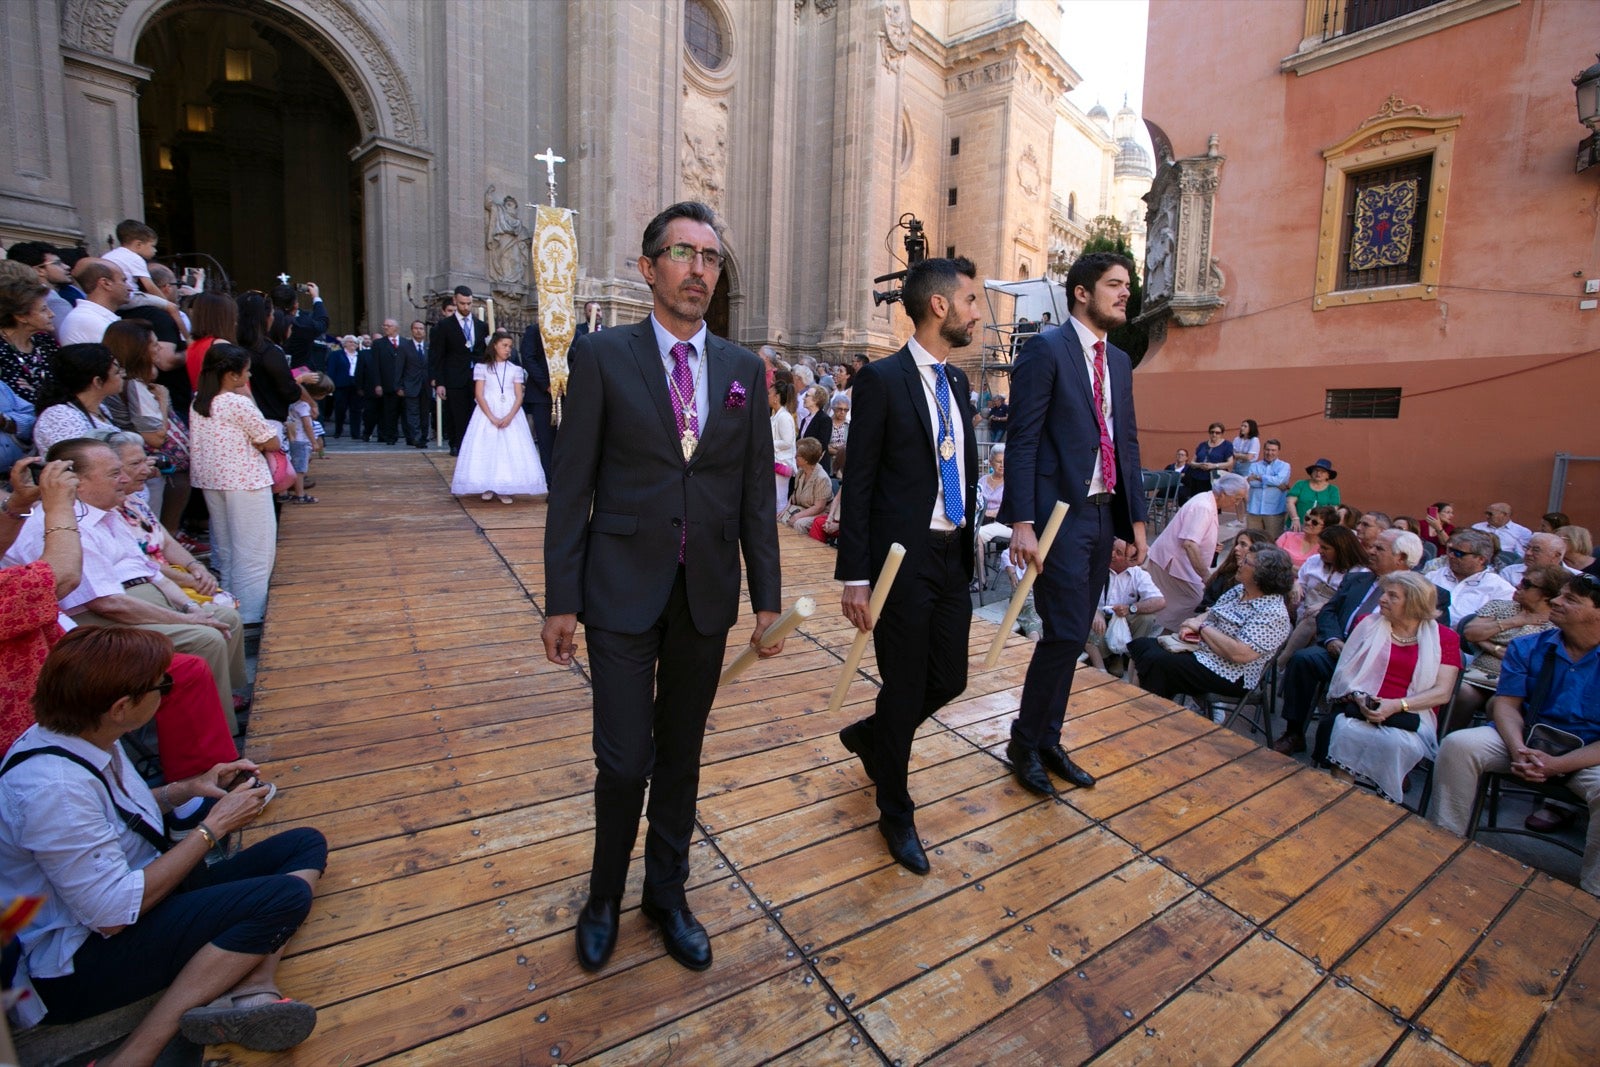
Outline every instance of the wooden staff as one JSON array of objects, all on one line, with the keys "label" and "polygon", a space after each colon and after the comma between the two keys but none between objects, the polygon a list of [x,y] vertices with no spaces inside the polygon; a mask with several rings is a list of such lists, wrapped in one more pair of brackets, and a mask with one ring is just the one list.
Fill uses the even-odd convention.
[{"label": "wooden staff", "polygon": [[991,645],[985,661],[986,670],[997,666],[1007,637],[1012,631],[1040,570],[1042,564],[1068,512],[1068,506],[1065,501],[1058,500],[1038,542],[1037,561],[1030,563],[1022,579],[1015,589],[1003,621]]},{"label": "wooden staff", "polygon": [[[868,609],[870,619],[875,625],[884,603],[906,553],[904,547],[897,542],[892,544],[870,596]],[[871,631],[858,630],[829,703],[828,712],[835,712],[841,708],[853,676],[865,651],[867,641]]]},{"label": "wooden staff", "polygon": [[[815,600],[808,596],[799,597],[792,607],[776,620],[763,635],[760,644],[761,648],[769,647],[783,640],[815,612]],[[726,686],[758,659],[758,649],[747,645],[735,661],[726,668],[719,679],[719,686]]]},{"label": "wooden staff", "polygon": [[493,297],[484,297],[485,320],[488,333],[492,336],[495,331],[496,325],[494,302]]},{"label": "wooden staff", "polygon": [[443,417],[444,413],[444,400],[435,391],[436,418],[435,422],[436,438],[436,447],[443,447],[444,441]]}]

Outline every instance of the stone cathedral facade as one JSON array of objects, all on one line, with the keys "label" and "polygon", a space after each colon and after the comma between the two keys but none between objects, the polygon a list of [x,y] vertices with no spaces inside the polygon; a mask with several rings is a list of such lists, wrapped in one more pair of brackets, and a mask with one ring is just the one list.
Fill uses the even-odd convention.
[{"label": "stone cathedral facade", "polygon": [[636,319],[649,305],[635,262],[643,223],[664,204],[690,196],[713,204],[724,220],[729,264],[713,310],[713,327],[745,345],[768,343],[830,357],[893,351],[909,328],[903,314],[872,300],[873,278],[903,267],[903,215],[923,221],[930,255],[966,254],[986,277],[1015,278],[1060,272],[1096,215],[1129,221],[1140,244],[1150,162],[1131,140],[1132,114],[1081,114],[1065,97],[1080,78],[1055,46],[1065,15],[1055,0],[34,0],[0,5],[8,61],[1,101],[12,137],[11,167],[0,173],[0,242],[36,238],[103,251],[117,220],[144,217],[161,231],[160,256],[184,266],[221,265],[235,289],[265,288],[279,272],[320,283],[339,331],[422,314],[430,295],[467,283],[513,316],[533,301],[525,248],[534,204],[547,201],[546,166],[533,158],[554,149],[558,203],[575,210],[582,267],[579,298],[600,300],[610,322]]}]

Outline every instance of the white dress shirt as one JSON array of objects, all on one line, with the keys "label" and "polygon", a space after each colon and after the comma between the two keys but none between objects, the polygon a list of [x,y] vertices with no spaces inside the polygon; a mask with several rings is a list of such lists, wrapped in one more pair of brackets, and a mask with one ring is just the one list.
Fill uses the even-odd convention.
[{"label": "white dress shirt", "polygon": [[[1083,349],[1087,379],[1091,389],[1090,398],[1092,404],[1095,373],[1095,361],[1094,344],[1103,340],[1075,317],[1069,316],[1068,321],[1076,333]],[[1114,445],[1115,437],[1108,351],[1104,361],[1104,373],[1101,379],[1101,391],[1103,399],[1103,411],[1108,435]],[[1086,493],[1091,496],[1107,492],[1101,466],[1097,459]]]},{"label": "white dress shirt", "polygon": [[[930,422],[934,429],[935,475],[938,488],[930,521],[930,529],[947,533],[957,528],[946,515],[944,499],[943,480],[938,471],[938,443],[941,438],[941,427],[945,418],[938,409],[936,398],[936,373],[933,367],[942,362],[929,353],[914,337],[908,340],[908,346],[922,380]],[[966,476],[964,448],[965,432],[964,422],[952,386],[948,420],[954,443],[959,482],[963,493],[963,509],[965,505]],[[964,524],[971,524],[973,516],[967,515]]]},{"label": "white dress shirt", "polygon": [[1162,594],[1149,575],[1142,567],[1130,567],[1119,573],[1111,571],[1106,589],[1101,595],[1099,607],[1103,614],[1112,614],[1111,609],[1116,606],[1131,606],[1148,599],[1161,598]]},{"label": "white dress shirt", "polygon": [[[75,504],[82,549],[82,575],[76,588],[60,601],[63,611],[71,613],[98,597],[123,594],[123,579],[144,576],[155,568],[139,550],[125,520],[115,512],[103,511],[80,501]],[[33,562],[42,557],[45,519],[43,507],[35,507],[0,563],[7,567]]]},{"label": "white dress shirt", "polygon": [[1457,626],[1466,618],[1476,613],[1491,600],[1511,600],[1513,589],[1500,575],[1486,569],[1461,580],[1447,567],[1424,575],[1438,587],[1451,593],[1449,620],[1451,627]]},{"label": "white dress shirt", "polygon": [[1532,531],[1516,522],[1508,521],[1504,526],[1494,527],[1485,521],[1474,524],[1473,529],[1489,533],[1497,538],[1500,550],[1518,555],[1524,554],[1528,540],[1532,535]]}]

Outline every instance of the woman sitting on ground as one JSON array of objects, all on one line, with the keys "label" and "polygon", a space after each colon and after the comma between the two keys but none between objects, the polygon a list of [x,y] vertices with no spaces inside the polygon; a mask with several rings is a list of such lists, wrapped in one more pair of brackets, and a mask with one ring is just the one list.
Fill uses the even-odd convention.
[{"label": "woman sitting on ground", "polygon": [[1157,638],[1138,638],[1129,645],[1141,687],[1169,699],[1181,693],[1199,697],[1211,692],[1242,697],[1257,685],[1271,658],[1288,636],[1291,630],[1285,596],[1293,585],[1294,571],[1287,554],[1272,545],[1259,545],[1248,550],[1238,568],[1240,584],[1224,594],[1210,611],[1184,621],[1177,630],[1180,639],[1194,646],[1193,651],[1171,652]]},{"label": "woman sitting on ground", "polygon": [[818,466],[824,449],[821,442],[811,437],[802,437],[796,447],[796,469],[789,502],[779,517],[779,522],[803,533],[809,533],[815,519],[826,512],[833,496],[832,479]]},{"label": "woman sitting on ground", "polygon": [[1548,630],[1553,624],[1550,618],[1550,603],[1564,588],[1569,573],[1561,566],[1533,566],[1526,568],[1510,600],[1490,601],[1462,626],[1461,637],[1477,646],[1478,653],[1467,666],[1465,681],[1457,698],[1457,722],[1464,722],[1485,708],[1497,685],[1507,646],[1512,639]]},{"label": "woman sitting on ground", "polygon": [[1323,531],[1339,525],[1338,511],[1332,506],[1319,506],[1311,509],[1296,529],[1286,531],[1276,540],[1276,545],[1286,551],[1297,568],[1319,553],[1321,535]]},{"label": "woman sitting on ground", "polygon": [[1373,784],[1384,797],[1398,804],[1404,800],[1404,778],[1422,758],[1433,758],[1438,750],[1436,709],[1448,703],[1455,690],[1461,664],[1460,641],[1454,630],[1435,621],[1438,610],[1435,586],[1425,578],[1410,572],[1396,572],[1379,578],[1379,610],[1357,624],[1341,652],[1328,688],[1330,707],[1334,714],[1328,759],[1336,769]]},{"label": "woman sitting on ground", "polygon": [[38,415],[34,429],[34,445],[38,454],[43,455],[58,441],[75,438],[104,438],[118,429],[103,408],[104,400],[122,392],[125,378],[122,367],[103,344],[74,344],[59,349],[50,356],[51,376],[41,389],[36,404]]},{"label": "woman sitting on ground", "polygon": [[1239,532],[1228,549],[1223,553],[1217,568],[1206,581],[1200,604],[1201,611],[1208,610],[1215,605],[1222,595],[1239,584],[1238,568],[1247,553],[1255,546],[1272,544],[1271,538],[1262,530],[1247,529]]},{"label": "woman sitting on ground", "polygon": [[[149,722],[170,682],[171,645],[166,636],[135,628],[84,627],[60,639],[41,669],[33,702],[38,721],[7,752],[0,782],[0,899],[31,894],[45,898],[40,913],[20,937],[23,953],[17,984],[37,994],[20,1003],[25,1023],[77,1021],[162,993],[123,1045],[99,1062],[104,1067],[151,1064],[176,1032],[199,1044],[233,1042],[256,1050],[281,1050],[302,1042],[315,1027],[315,1008],[283,997],[273,985],[281,949],[309,912],[314,887],[326,863],[326,841],[316,829],[300,828],[280,833],[211,866],[203,862],[218,840],[258,818],[274,790],[253,777],[257,765],[238,759],[151,792],[134,770],[118,739]],[[164,814],[175,809],[192,818],[203,810],[204,797],[215,803],[175,845],[165,834]]]}]

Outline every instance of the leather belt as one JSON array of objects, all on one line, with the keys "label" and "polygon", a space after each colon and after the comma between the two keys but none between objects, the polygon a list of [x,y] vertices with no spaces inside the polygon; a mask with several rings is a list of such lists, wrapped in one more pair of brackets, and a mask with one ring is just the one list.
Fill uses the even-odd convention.
[{"label": "leather belt", "polygon": [[142,585],[152,583],[152,578],[148,577],[140,577],[122,581],[122,585],[124,589],[130,589]]},{"label": "leather belt", "polygon": [[1085,500],[1085,504],[1089,506],[1101,507],[1108,506],[1114,498],[1114,494],[1105,492],[1086,496]]},{"label": "leather belt", "polygon": [[961,533],[960,529],[948,531],[929,529],[928,536],[930,543],[935,544],[948,544],[959,540]]}]

